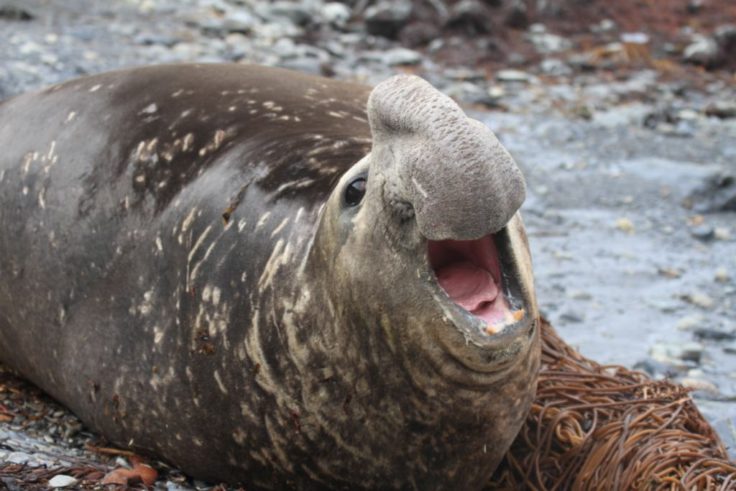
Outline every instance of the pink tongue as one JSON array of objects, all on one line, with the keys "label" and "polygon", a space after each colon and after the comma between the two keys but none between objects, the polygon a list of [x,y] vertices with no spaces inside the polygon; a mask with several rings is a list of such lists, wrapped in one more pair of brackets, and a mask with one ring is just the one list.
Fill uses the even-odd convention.
[{"label": "pink tongue", "polygon": [[490,273],[470,262],[456,262],[437,270],[436,274],[440,284],[454,302],[470,312],[477,310],[483,304],[493,302],[498,295],[499,291]]}]

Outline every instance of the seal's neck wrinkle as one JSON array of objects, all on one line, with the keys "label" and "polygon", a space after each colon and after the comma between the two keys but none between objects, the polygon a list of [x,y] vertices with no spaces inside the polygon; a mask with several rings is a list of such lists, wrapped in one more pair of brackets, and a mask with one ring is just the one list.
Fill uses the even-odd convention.
[{"label": "seal's neck wrinkle", "polygon": [[368,114],[373,136],[371,171],[384,174],[389,181],[396,181],[396,196],[391,198],[397,202],[409,202],[414,209],[421,234],[432,240],[452,239],[457,240],[476,239],[500,230],[521,206],[525,196],[525,184],[521,173],[512,158],[489,129],[477,121],[468,118],[456,104],[423,80],[414,76],[396,76],[376,86],[368,100]]}]

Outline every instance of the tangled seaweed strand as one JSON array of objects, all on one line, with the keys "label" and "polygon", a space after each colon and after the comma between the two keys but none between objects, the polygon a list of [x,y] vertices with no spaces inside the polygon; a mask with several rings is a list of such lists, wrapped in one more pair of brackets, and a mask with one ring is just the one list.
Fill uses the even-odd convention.
[{"label": "tangled seaweed strand", "polygon": [[700,413],[685,388],[666,381],[653,381],[644,374],[618,366],[603,366],[585,358],[565,343],[547,322],[542,321],[542,363],[536,399],[524,426],[490,483],[489,489],[561,491],[572,490],[736,490],[736,466],[730,462],[722,442]]}]

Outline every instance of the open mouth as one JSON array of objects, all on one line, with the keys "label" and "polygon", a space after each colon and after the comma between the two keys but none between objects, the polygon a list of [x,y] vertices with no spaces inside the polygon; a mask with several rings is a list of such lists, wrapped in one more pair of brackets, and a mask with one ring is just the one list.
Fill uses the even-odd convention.
[{"label": "open mouth", "polygon": [[505,229],[497,233],[476,240],[458,241],[452,240],[428,241],[428,258],[439,284],[454,303],[485,323],[485,332],[491,335],[503,331],[506,327],[521,321],[525,315],[525,311],[518,297],[518,285],[514,282],[510,264],[502,260],[502,254],[508,245],[507,233]]}]

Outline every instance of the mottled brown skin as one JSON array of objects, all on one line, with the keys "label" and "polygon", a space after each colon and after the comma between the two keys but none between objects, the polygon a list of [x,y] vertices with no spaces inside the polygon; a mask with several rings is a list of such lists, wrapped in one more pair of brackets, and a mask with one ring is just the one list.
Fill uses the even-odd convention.
[{"label": "mottled brown skin", "polygon": [[[371,135],[365,110],[370,88],[268,68],[227,65],[181,65],[137,69],[84,78],[0,103],[0,358],[73,410],[85,423],[117,444],[167,460],[195,477],[245,484],[249,489],[480,489],[516,435],[532,400],[539,360],[536,309],[523,228],[517,215],[506,228],[511,273],[518,274],[527,320],[495,337],[481,333],[472,317],[449,301],[427,266],[425,238],[402,204],[383,202],[388,176],[370,167]],[[368,175],[368,192],[359,207],[344,206],[344,187],[359,174]]]}]

